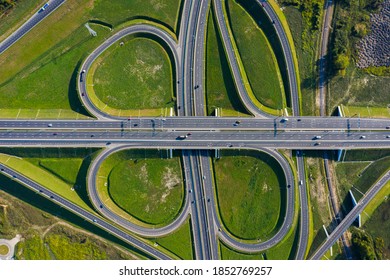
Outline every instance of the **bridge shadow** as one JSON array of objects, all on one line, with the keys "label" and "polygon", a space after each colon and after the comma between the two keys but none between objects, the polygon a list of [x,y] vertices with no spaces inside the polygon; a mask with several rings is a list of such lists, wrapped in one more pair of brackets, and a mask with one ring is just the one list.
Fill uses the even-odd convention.
[{"label": "bridge shadow", "polygon": [[294,260],[298,251],[299,240],[300,236],[300,232],[301,216],[299,215],[297,226],[294,231],[294,239],[290,253],[288,259],[290,260]]},{"label": "bridge shadow", "polygon": [[79,97],[77,86],[77,84],[80,68],[82,63],[81,59],[77,64],[72,74],[71,78],[69,82],[68,91],[68,96],[69,104],[72,110],[78,113],[88,117],[92,117],[89,113],[84,107]]}]

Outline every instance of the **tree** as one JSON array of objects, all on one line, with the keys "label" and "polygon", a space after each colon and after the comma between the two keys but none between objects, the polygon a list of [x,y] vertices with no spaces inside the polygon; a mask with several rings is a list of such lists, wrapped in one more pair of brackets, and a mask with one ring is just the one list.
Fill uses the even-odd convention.
[{"label": "tree", "polygon": [[364,37],[367,33],[367,29],[366,25],[361,23],[357,23],[353,28],[352,33],[355,37],[360,37],[360,38]]},{"label": "tree", "polygon": [[339,54],[338,56],[337,54],[335,61],[334,60],[334,65],[335,69],[339,70],[343,70],[347,68],[349,65],[349,57],[345,54]]}]

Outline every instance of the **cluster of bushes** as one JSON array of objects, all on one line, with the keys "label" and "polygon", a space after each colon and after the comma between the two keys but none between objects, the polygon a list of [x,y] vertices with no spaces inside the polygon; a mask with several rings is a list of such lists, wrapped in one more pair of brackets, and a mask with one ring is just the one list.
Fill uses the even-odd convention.
[{"label": "cluster of bushes", "polygon": [[352,232],[352,243],[354,247],[354,250],[358,258],[362,260],[380,260],[383,258],[384,244],[384,240],[378,237],[373,239],[369,234],[362,230],[354,229]]},{"label": "cluster of bushes", "polygon": [[0,12],[3,11],[7,10],[8,9],[14,5],[17,1],[18,0],[0,0]]},{"label": "cluster of bushes", "polygon": [[334,71],[343,73],[350,63],[350,59],[357,56],[356,44],[359,39],[366,35],[369,30],[370,17],[370,13],[376,12],[384,0],[339,0],[337,4],[336,12],[335,13],[333,39],[331,45],[331,54],[333,69]]},{"label": "cluster of bushes", "polygon": [[321,23],[323,6],[323,0],[281,0],[281,5],[291,5],[297,7],[301,13],[304,26],[304,30],[302,36],[304,43],[312,42],[310,39],[310,33],[314,31],[319,29]]},{"label": "cluster of bushes", "polygon": [[376,67],[372,66],[364,69],[367,73],[377,76],[390,76],[390,67],[382,66]]}]

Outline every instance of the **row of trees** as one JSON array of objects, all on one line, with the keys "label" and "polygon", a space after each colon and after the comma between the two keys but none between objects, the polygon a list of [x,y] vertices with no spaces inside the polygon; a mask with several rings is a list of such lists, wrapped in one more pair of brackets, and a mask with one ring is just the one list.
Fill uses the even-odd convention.
[{"label": "row of trees", "polygon": [[384,244],[384,240],[381,238],[373,238],[366,232],[355,228],[352,232],[352,244],[354,245],[355,253],[358,255],[359,259],[366,260],[380,260],[383,258]]},{"label": "row of trees", "polygon": [[310,28],[312,30],[316,30],[319,28],[320,24],[322,10],[323,2],[322,0],[283,0],[279,1],[283,5],[292,5],[298,7],[302,14],[303,20],[306,26]]},{"label": "row of trees", "polygon": [[7,9],[15,4],[16,0],[0,0],[0,11],[3,11]]},{"label": "row of trees", "polygon": [[12,6],[18,1],[16,0],[0,0],[0,11],[4,11],[8,9]]}]

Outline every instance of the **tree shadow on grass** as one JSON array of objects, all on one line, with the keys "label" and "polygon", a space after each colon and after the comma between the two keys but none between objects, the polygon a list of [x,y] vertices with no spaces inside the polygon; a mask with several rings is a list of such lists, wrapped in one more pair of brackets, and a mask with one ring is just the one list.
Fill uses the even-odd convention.
[{"label": "tree shadow on grass", "polygon": [[94,209],[94,208],[89,198],[87,188],[87,176],[89,166],[93,159],[93,155],[88,155],[88,156],[84,158],[80,167],[79,171],[77,175],[75,184],[74,189],[80,198],[92,209]]}]

